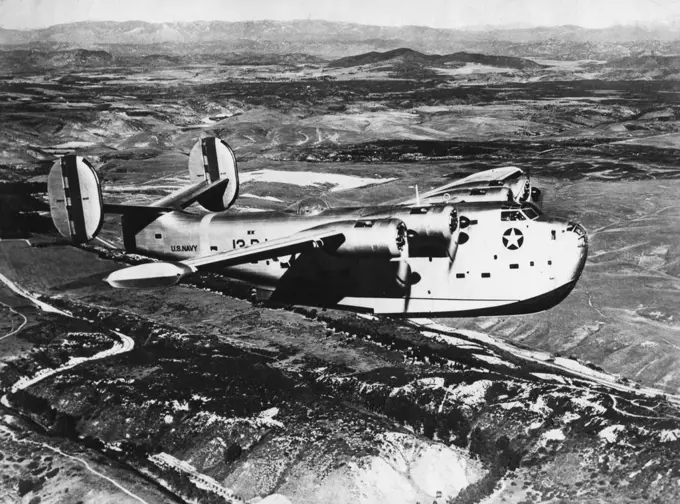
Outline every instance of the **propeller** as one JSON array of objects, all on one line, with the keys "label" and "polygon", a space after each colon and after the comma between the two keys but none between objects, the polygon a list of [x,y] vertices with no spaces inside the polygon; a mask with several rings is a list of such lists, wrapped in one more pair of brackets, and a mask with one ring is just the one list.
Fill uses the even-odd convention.
[{"label": "propeller", "polygon": [[409,253],[409,248],[408,239],[405,239],[402,247],[400,251],[400,255],[397,261],[396,281],[400,289],[404,290],[404,307],[403,311],[407,312],[410,301],[412,280],[412,270],[409,261],[410,258]]},{"label": "propeller", "polygon": [[449,258],[449,265],[448,272],[450,273],[452,269],[460,242],[460,236],[461,228],[463,224],[469,225],[469,220],[464,217],[459,218],[456,210],[454,210],[451,214],[450,228],[451,234],[447,248],[447,255]]},{"label": "propeller", "polygon": [[459,232],[458,232],[451,236],[448,246],[447,251],[447,255],[449,258],[448,272],[450,273],[453,267],[455,260],[459,243],[458,238]]},{"label": "propeller", "polygon": [[522,192],[519,201],[522,202],[529,201],[531,196],[532,192],[531,176],[530,169],[526,169],[525,174],[526,172],[526,180],[523,186],[520,190]]}]

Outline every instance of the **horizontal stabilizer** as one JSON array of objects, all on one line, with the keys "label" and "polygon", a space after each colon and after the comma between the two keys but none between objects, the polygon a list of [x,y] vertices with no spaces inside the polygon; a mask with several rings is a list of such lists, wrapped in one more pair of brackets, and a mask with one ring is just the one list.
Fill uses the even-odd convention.
[{"label": "horizontal stabilizer", "polygon": [[224,192],[231,179],[220,179],[213,182],[203,181],[196,183],[191,186],[184,188],[161,199],[150,205],[155,208],[171,208],[175,210],[184,209],[200,199],[205,198],[220,198]]},{"label": "horizontal stabilizer", "polygon": [[166,206],[158,207],[160,206],[153,206],[121,204],[114,204],[104,203],[103,208],[105,213],[122,214],[128,214],[133,213],[137,215],[151,216],[153,217],[165,213],[175,211],[178,209]]}]

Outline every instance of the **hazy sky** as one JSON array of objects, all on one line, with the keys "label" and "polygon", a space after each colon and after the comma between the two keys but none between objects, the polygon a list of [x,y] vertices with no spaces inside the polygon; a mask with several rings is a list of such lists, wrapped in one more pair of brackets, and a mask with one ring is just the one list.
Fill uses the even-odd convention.
[{"label": "hazy sky", "polygon": [[25,29],[83,20],[123,20],[165,21],[218,20],[234,21],[268,19],[285,20],[310,18],[380,25],[422,25],[440,28],[455,28],[483,25],[519,25],[524,26],[573,24],[588,27],[603,27],[617,24],[654,23],[680,19],[680,0],[390,0],[0,0],[0,26],[4,28]]}]

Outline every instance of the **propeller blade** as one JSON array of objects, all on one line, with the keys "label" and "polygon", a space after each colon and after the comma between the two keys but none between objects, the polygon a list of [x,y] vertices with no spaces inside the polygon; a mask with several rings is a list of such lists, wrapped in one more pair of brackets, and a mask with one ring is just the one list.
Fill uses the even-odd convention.
[{"label": "propeller blade", "polygon": [[447,255],[449,258],[449,265],[448,272],[450,273],[453,267],[458,248],[459,243],[458,242],[458,232],[450,237],[449,244],[447,250]]},{"label": "propeller blade", "polygon": [[399,259],[397,267],[397,282],[401,288],[410,291],[410,282],[411,268],[409,263],[405,260]]},{"label": "propeller blade", "polygon": [[397,276],[397,282],[399,286],[404,292],[404,305],[403,312],[406,313],[410,302],[411,292],[411,284],[412,270],[409,261],[410,258],[408,240],[406,240],[401,250],[400,256],[398,260],[397,271],[396,278]]},{"label": "propeller blade", "polygon": [[450,273],[452,269],[460,242],[459,243],[459,238],[461,231],[461,227],[467,227],[470,223],[469,219],[463,216],[461,216],[453,226],[452,224],[452,233],[448,244],[447,251],[447,255],[449,258],[449,264],[448,273]]}]

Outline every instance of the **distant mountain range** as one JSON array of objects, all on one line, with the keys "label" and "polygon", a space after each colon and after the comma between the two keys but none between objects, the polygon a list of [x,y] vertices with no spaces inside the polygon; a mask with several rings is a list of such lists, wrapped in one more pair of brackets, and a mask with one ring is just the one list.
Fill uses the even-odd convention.
[{"label": "distant mountain range", "polygon": [[328,63],[328,67],[350,67],[380,63],[395,62],[407,63],[435,67],[443,67],[459,65],[467,63],[476,63],[485,65],[521,69],[536,69],[544,67],[533,61],[523,58],[504,56],[491,56],[480,54],[461,52],[445,55],[428,55],[406,48],[401,48],[390,51],[382,52],[372,52],[341,58]]},{"label": "distant mountain range", "polygon": [[14,48],[64,50],[80,48],[93,50],[102,49],[114,53],[218,54],[225,51],[270,54],[302,53],[332,59],[374,51],[387,51],[404,47],[427,53],[449,54],[463,51],[508,56],[607,58],[633,56],[646,51],[669,53],[680,51],[680,29],[673,25],[658,27],[641,27],[621,26],[602,29],[587,29],[575,26],[480,30],[453,30],[414,26],[390,27],[310,20],[286,21],[149,23],[140,21],[116,22],[82,22],[57,25],[42,29],[24,31],[0,29],[0,46],[6,50]]}]

